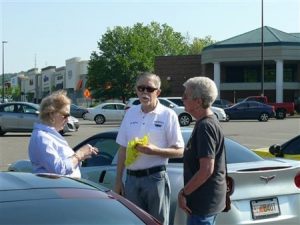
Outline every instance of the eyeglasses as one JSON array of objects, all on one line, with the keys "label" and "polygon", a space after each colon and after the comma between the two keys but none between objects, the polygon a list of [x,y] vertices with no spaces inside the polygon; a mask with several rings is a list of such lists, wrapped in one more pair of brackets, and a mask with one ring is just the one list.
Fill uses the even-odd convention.
[{"label": "eyeglasses", "polygon": [[149,93],[151,93],[155,91],[156,90],[158,90],[158,88],[156,88],[148,86],[137,86],[137,90],[140,92],[144,92],[145,90]]},{"label": "eyeglasses", "polygon": [[184,93],[182,97],[182,101],[189,100],[194,100],[195,98],[188,96],[186,96],[188,95]]},{"label": "eyeglasses", "polygon": [[69,117],[70,117],[70,113],[59,112],[65,120],[66,119]]}]

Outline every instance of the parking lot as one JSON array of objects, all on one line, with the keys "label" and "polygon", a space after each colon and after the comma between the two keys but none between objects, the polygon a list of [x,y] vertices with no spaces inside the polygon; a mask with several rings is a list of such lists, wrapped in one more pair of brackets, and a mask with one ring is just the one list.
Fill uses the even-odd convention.
[{"label": "parking lot", "polygon": [[[269,146],[272,144],[280,144],[300,133],[300,118],[292,117],[284,120],[278,120],[272,119],[267,122],[259,122],[254,120],[244,121],[238,121],[222,122],[221,124],[224,130],[226,136],[250,148],[256,148]],[[8,133],[1,137],[0,138],[0,170],[6,170],[9,163],[13,162],[19,159],[27,159],[27,148],[29,141],[30,133]],[[90,136],[102,131],[116,129],[119,127],[119,123],[106,123],[103,125],[96,125],[95,122],[91,121],[80,120],[80,126],[78,132],[68,133],[64,136],[72,147],[73,146]],[[193,127],[194,123],[190,125]]]}]

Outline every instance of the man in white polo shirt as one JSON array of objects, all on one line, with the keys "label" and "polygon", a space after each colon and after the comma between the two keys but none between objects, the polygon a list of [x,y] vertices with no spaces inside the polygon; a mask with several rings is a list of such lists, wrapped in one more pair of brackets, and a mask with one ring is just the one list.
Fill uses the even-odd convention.
[{"label": "man in white polo shirt", "polygon": [[[115,185],[115,191],[120,194],[124,195],[128,199],[158,219],[165,225],[169,224],[170,198],[170,185],[168,176],[166,172],[166,166],[169,158],[183,157],[184,144],[177,116],[175,112],[159,103],[158,98],[160,92],[161,80],[157,75],[150,73],[143,73],[138,78],[136,84],[136,91],[141,103],[140,105],[133,106],[127,111],[121,124],[117,138],[117,142],[120,146],[118,156],[117,175]],[[138,138],[140,139],[147,136],[150,142],[145,145],[138,144],[135,148],[139,153],[138,157],[127,167],[127,175],[124,188],[122,182],[123,171],[125,167],[126,153],[126,148],[129,142]]]}]

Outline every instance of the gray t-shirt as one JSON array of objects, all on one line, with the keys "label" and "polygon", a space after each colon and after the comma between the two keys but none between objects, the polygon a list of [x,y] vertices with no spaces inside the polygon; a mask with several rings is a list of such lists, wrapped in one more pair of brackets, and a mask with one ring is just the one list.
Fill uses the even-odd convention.
[{"label": "gray t-shirt", "polygon": [[215,159],[214,171],[210,178],[197,189],[188,196],[187,197],[187,205],[192,211],[192,215],[212,215],[221,212],[225,207],[226,185],[225,149],[224,137],[219,122],[212,116],[208,116],[196,122],[192,135],[188,143],[184,153],[184,183],[186,184],[200,168],[199,159],[203,157],[209,157]]}]

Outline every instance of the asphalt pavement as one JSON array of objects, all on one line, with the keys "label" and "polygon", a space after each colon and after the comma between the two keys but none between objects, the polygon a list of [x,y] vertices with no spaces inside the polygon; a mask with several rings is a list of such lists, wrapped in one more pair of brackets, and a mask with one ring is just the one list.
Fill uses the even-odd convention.
[{"label": "asphalt pavement", "polygon": [[[243,121],[237,121],[221,122],[225,136],[234,140],[250,148],[254,148],[267,147],[273,144],[280,144],[297,135],[300,133],[300,120],[299,116],[294,116],[283,120],[270,119],[268,122],[259,122],[255,120]],[[0,138],[0,170],[6,170],[10,163],[20,159],[28,159],[27,150],[30,137],[30,133],[8,133],[1,137]],[[87,121],[80,119],[80,126],[78,132],[68,133],[64,136],[68,142],[72,147],[79,143],[83,140],[99,132],[118,129],[120,123],[117,122],[113,123],[106,123],[102,125],[98,125],[91,121]],[[193,127],[194,123],[190,125]]]}]

